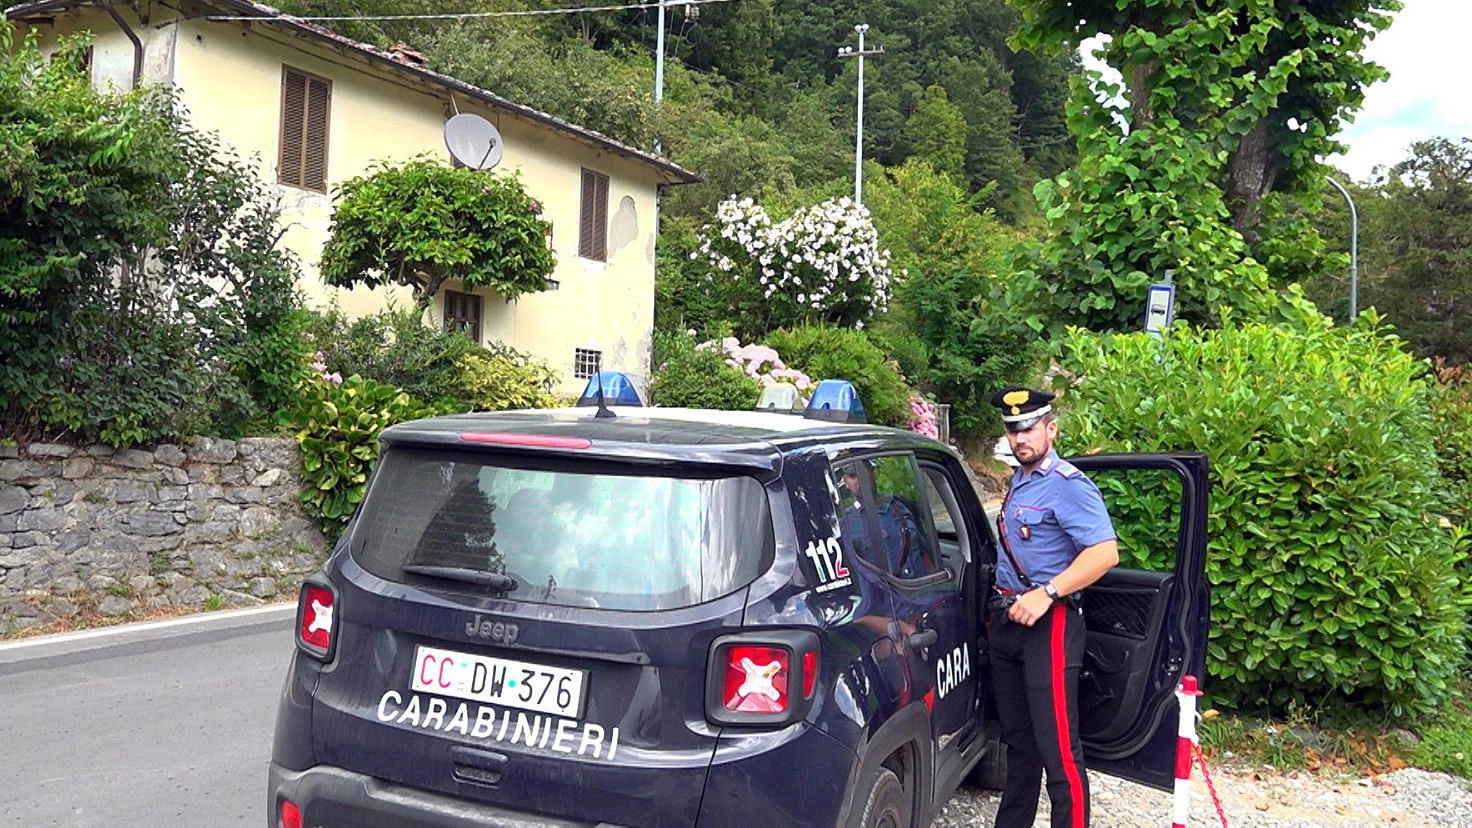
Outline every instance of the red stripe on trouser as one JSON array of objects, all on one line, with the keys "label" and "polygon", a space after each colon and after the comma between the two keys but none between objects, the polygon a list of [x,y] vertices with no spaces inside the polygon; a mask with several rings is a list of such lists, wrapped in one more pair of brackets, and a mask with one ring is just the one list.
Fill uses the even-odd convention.
[{"label": "red stripe on trouser", "polygon": [[1068,607],[1055,607],[1055,611],[1051,612],[1052,624],[1050,643],[1051,684],[1053,696],[1053,707],[1060,759],[1068,783],[1072,804],[1073,825],[1077,828],[1083,828],[1086,805],[1076,762],[1071,749],[1071,733],[1066,681],[1066,670],[1067,662],[1065,644],[1066,621],[1069,614]]}]

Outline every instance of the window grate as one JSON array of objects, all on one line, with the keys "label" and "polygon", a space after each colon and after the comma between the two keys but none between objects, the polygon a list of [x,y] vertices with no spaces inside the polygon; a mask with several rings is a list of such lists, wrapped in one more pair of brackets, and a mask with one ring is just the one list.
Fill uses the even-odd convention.
[{"label": "window grate", "polygon": [[601,370],[601,351],[576,347],[574,361],[575,377],[581,379],[591,378]]},{"label": "window grate", "polygon": [[478,345],[481,341],[482,301],[480,296],[472,294],[446,290],[444,296],[444,322],[446,329],[459,331]]}]

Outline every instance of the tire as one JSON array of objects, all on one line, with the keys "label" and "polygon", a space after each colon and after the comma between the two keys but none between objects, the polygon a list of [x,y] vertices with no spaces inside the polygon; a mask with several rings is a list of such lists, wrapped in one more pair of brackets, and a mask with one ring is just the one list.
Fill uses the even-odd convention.
[{"label": "tire", "polygon": [[909,807],[902,784],[894,772],[886,768],[880,768],[866,799],[859,825],[863,828],[909,828],[911,821]]},{"label": "tire", "polygon": [[1002,790],[1005,786],[1007,772],[1006,747],[999,736],[989,739],[986,751],[972,770],[967,782],[973,787],[990,790]]}]

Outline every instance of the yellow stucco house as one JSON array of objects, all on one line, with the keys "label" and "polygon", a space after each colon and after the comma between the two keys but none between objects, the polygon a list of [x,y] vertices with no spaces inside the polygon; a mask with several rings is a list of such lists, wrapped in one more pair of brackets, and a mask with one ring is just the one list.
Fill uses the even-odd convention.
[{"label": "yellow stucco house", "polygon": [[426,152],[449,161],[443,130],[447,119],[458,113],[480,114],[498,129],[505,150],[497,170],[519,170],[526,190],[543,204],[556,257],[555,288],[507,302],[488,290],[467,291],[453,281],[434,301],[435,321],[451,320],[480,342],[497,340],[545,359],[562,373],[562,393],[576,393],[595,370],[625,370],[641,381],[648,376],[653,318],[657,200],[661,187],[700,180],[670,161],[426,68],[408,49],[384,52],[246,0],[151,0],[79,2],[56,1],[11,5],[4,14],[23,28],[36,29],[46,45],[69,33],[90,32],[89,64],[95,84],[123,89],[150,83],[174,84],[196,127],[214,131],[246,156],[259,156],[262,175],[279,186],[286,228],[283,242],[303,263],[303,290],[314,307],[335,303],[352,317],[374,312],[392,301],[402,308],[412,303],[407,288],[344,290],[325,286],[317,276],[317,258],[328,236],[333,188],[379,161],[399,162]]}]

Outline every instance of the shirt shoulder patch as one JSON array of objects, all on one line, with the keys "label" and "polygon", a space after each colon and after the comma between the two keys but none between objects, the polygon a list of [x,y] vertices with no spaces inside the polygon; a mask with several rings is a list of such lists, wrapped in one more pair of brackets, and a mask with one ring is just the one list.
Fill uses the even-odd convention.
[{"label": "shirt shoulder patch", "polygon": [[1066,461],[1059,461],[1054,470],[1058,474],[1066,478],[1074,478],[1081,474],[1080,470]]}]

